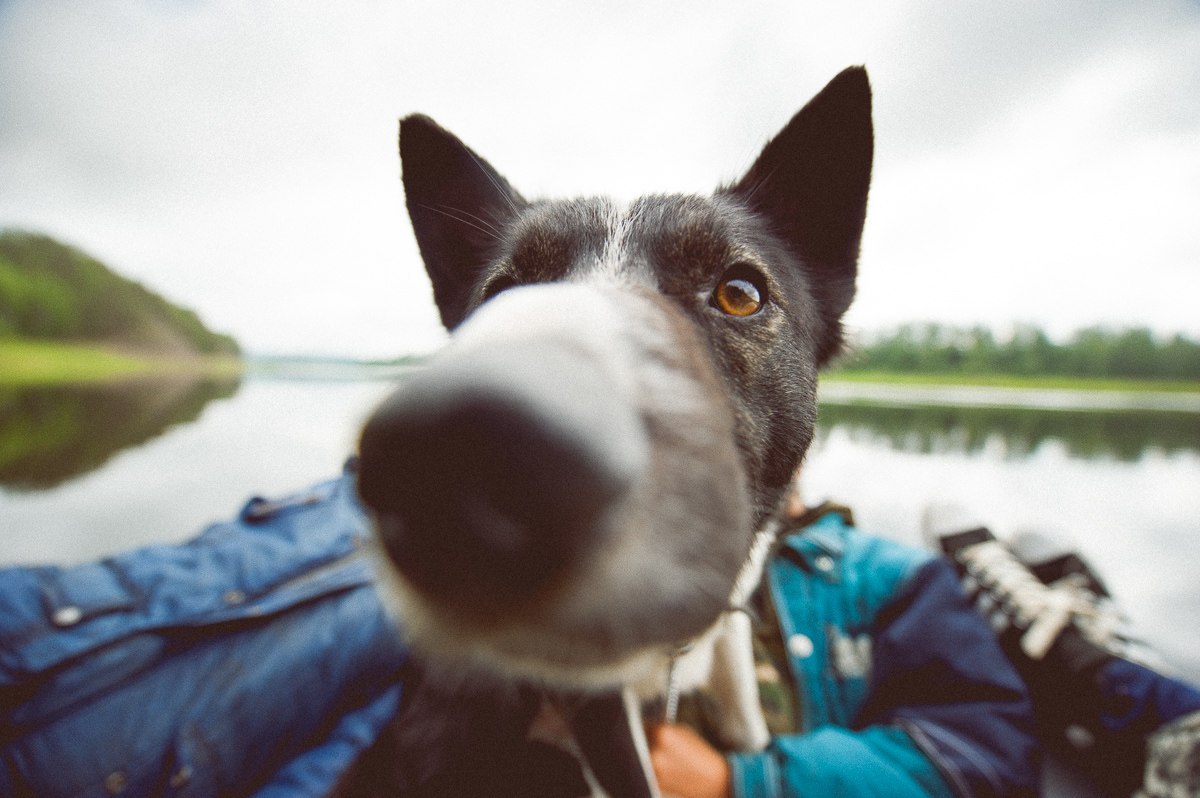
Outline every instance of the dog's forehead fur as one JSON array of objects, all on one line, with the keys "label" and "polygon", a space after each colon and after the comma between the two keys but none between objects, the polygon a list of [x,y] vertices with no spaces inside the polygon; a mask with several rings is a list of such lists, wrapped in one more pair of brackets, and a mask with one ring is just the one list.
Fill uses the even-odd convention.
[{"label": "dog's forehead fur", "polygon": [[766,272],[787,268],[787,282],[806,284],[804,270],[786,262],[794,256],[763,225],[763,220],[730,196],[721,193],[711,196],[672,194],[644,196],[625,204],[603,197],[534,201],[510,220],[499,239],[495,258],[480,277],[475,305],[488,295],[486,290],[500,279],[532,283],[591,277],[599,271],[627,283],[640,280],[669,295],[691,294],[708,290],[725,271],[735,264],[747,264]]}]

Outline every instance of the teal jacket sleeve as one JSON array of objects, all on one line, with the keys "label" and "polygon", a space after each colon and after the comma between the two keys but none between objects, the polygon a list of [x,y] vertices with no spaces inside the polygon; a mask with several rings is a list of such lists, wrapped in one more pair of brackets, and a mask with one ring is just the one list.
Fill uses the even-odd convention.
[{"label": "teal jacket sleeve", "polygon": [[898,798],[920,798],[952,795],[945,782],[926,756],[901,729],[881,726],[855,731],[833,726],[827,726],[810,733],[777,737],[766,751],[760,754],[735,754],[730,757],[735,793],[738,797],[843,796],[850,798],[871,798],[882,795]]}]

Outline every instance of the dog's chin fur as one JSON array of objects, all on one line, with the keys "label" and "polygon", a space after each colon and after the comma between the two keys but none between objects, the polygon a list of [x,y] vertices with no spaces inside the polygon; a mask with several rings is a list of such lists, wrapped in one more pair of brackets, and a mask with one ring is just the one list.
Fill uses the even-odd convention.
[{"label": "dog's chin fur", "polygon": [[692,638],[639,646],[617,657],[607,657],[584,638],[550,637],[538,626],[498,628],[483,632],[475,625],[465,625],[435,602],[428,600],[392,568],[384,553],[374,546],[377,581],[382,601],[414,648],[438,664],[440,677],[448,681],[515,679],[554,690],[573,692],[603,692],[629,690],[642,702],[662,697],[671,669],[680,691],[687,692],[711,681],[715,639],[728,631],[729,614],[741,612],[760,583],[768,554],[776,537],[779,522],[772,520],[754,539],[750,552],[729,596],[728,609],[715,617],[703,632]]}]

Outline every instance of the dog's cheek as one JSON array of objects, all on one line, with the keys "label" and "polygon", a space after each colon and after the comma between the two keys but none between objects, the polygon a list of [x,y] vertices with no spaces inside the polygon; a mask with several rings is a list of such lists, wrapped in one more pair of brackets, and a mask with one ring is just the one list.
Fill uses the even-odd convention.
[{"label": "dog's cheek", "polygon": [[781,307],[773,308],[771,317],[759,320],[719,320],[714,349],[719,375],[732,404],[736,439],[747,477],[746,483],[752,491],[753,526],[758,529],[777,509],[783,494],[811,443],[815,426],[816,367],[813,355],[813,332]]},{"label": "dog's cheek", "polygon": [[653,294],[634,291],[613,298],[625,316],[621,325],[629,333],[621,348],[628,372],[637,380],[633,394],[649,440],[650,465],[643,477],[609,519],[610,531],[600,538],[607,541],[567,589],[553,615],[554,624],[568,636],[582,630],[610,655],[650,645],[668,648],[675,642],[702,633],[726,610],[732,585],[749,552],[754,530],[751,496],[735,430],[734,408],[710,350],[707,336],[671,302]]},{"label": "dog's cheek", "polygon": [[642,412],[653,442],[650,450],[656,454],[655,469],[666,487],[659,493],[675,500],[672,527],[685,536],[696,535],[686,548],[707,553],[722,576],[744,560],[756,524],[750,502],[754,479],[740,443],[745,430],[759,425],[733,387],[739,376],[729,373],[710,332],[664,301],[659,311],[664,328],[659,349],[645,353],[646,360],[662,364],[656,371],[647,371],[641,395],[647,397]]}]

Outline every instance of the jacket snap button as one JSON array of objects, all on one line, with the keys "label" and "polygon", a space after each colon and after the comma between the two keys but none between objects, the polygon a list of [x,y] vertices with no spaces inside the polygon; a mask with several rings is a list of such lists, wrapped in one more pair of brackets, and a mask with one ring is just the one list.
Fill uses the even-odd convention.
[{"label": "jacket snap button", "polygon": [[191,768],[186,765],[182,767],[171,776],[169,782],[170,786],[177,789],[183,787],[191,780],[192,772]]},{"label": "jacket snap button", "polygon": [[239,590],[234,589],[226,592],[223,596],[223,600],[230,605],[238,605],[243,603],[246,598],[245,593]]},{"label": "jacket snap button", "polygon": [[65,606],[55,610],[51,619],[56,626],[63,627],[73,626],[81,621],[83,617],[82,611],[79,607],[73,606]]},{"label": "jacket snap button", "polygon": [[816,567],[823,572],[827,572],[832,571],[835,565],[833,558],[828,555],[820,555],[815,560]]},{"label": "jacket snap button", "polygon": [[107,792],[111,795],[116,795],[125,791],[128,786],[128,780],[125,774],[120,771],[114,771],[106,776],[104,780],[104,785]]},{"label": "jacket snap button", "polygon": [[806,658],[812,655],[814,648],[812,640],[806,635],[797,633],[788,638],[787,645],[789,652],[795,656],[802,659]]},{"label": "jacket snap button", "polygon": [[1095,743],[1095,737],[1091,732],[1082,726],[1077,724],[1071,724],[1065,730],[1065,736],[1069,743],[1078,751],[1083,751],[1092,747]]}]

